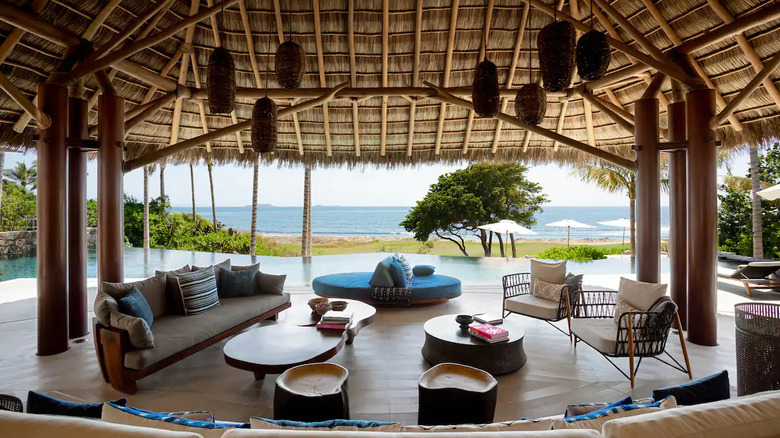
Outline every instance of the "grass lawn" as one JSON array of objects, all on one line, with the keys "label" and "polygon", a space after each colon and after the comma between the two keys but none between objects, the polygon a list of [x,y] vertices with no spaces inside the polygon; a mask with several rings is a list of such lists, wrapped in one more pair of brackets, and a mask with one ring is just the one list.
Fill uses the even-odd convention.
[{"label": "grass lawn", "polygon": [[[431,241],[424,244],[413,239],[395,240],[381,240],[377,239],[368,242],[342,243],[323,245],[313,245],[312,252],[313,256],[324,255],[353,254],[365,253],[394,252],[412,254],[424,254],[462,256],[463,255],[454,243],[447,241]],[[538,242],[516,243],[518,257],[535,255],[549,248],[556,247],[565,247],[565,244]],[[483,251],[480,242],[466,242],[467,253],[471,256],[483,256]],[[277,246],[283,250],[286,255],[300,255],[300,245],[294,244],[278,244]],[[603,244],[601,245],[589,245],[601,248],[620,248],[621,244]],[[494,240],[493,251],[493,257],[500,257],[500,249]],[[507,256],[511,256],[511,248],[507,248]]]}]

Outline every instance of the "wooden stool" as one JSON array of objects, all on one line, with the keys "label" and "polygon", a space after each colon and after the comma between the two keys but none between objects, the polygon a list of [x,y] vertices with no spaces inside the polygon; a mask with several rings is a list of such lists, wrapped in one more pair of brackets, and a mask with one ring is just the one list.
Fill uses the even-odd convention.
[{"label": "wooden stool", "polygon": [[431,368],[422,375],[418,382],[419,392],[419,403],[418,424],[425,425],[482,424],[492,423],[497,399],[497,380],[488,373],[479,369],[463,365],[451,363],[442,363]]},{"label": "wooden stool", "polygon": [[347,389],[348,370],[340,365],[329,363],[317,363],[297,366],[287,370],[277,378],[274,397],[274,418],[278,419],[311,422],[338,419],[349,419],[349,409]]}]

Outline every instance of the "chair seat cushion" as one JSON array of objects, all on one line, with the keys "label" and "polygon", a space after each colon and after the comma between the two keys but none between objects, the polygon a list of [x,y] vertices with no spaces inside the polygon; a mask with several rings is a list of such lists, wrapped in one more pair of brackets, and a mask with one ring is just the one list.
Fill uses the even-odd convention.
[{"label": "chair seat cushion", "polygon": [[124,363],[126,368],[140,370],[199,343],[209,339],[229,329],[289,302],[289,294],[280,295],[262,294],[249,297],[226,298],[221,301],[221,305],[214,308],[208,312],[192,316],[169,315],[156,320],[153,329],[155,344],[154,348],[133,350],[126,353]]},{"label": "chair seat cushion", "polygon": [[606,319],[573,318],[571,322],[571,332],[601,353],[614,354],[616,350],[616,340],[618,327],[612,318]]},{"label": "chair seat cushion", "polygon": [[505,308],[510,311],[524,315],[547,320],[558,320],[558,314],[559,302],[540,298],[529,294],[525,294],[505,299]]}]

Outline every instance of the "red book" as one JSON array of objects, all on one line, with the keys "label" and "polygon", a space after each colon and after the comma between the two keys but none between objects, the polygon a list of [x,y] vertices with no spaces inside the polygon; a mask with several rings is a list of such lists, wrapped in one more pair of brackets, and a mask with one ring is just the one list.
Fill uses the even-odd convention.
[{"label": "red book", "polygon": [[508,331],[502,328],[494,326],[490,324],[479,324],[481,325],[471,326],[470,331],[484,338],[492,340],[495,339],[499,339],[508,337],[509,333]]},{"label": "red book", "polygon": [[316,328],[320,329],[337,330],[344,330],[347,326],[343,324],[330,324],[318,323],[317,325],[316,323]]}]

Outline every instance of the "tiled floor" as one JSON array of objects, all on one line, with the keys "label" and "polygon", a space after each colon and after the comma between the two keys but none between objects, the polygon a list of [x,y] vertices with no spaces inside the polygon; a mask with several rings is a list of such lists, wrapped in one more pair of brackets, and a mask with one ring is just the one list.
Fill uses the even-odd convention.
[{"label": "tiled floor", "polygon": [[[333,360],[350,369],[349,393],[352,418],[402,421],[416,424],[418,378],[428,367],[419,353],[425,336],[421,326],[428,318],[444,314],[473,313],[499,310],[501,303],[500,288],[491,286],[465,286],[463,296],[444,304],[429,307],[380,309],[374,323],[362,330],[352,346],[346,346]],[[560,414],[567,404],[597,401],[613,401],[627,394],[645,398],[655,388],[687,381],[685,375],[653,360],[643,361],[633,393],[627,380],[601,356],[582,343],[576,350],[566,337],[543,322],[513,315],[512,319],[524,328],[528,363],[519,371],[499,378],[498,403],[495,420],[503,420]],[[69,351],[52,357],[36,357],[36,328],[34,299],[4,300],[0,293],[0,393],[11,393],[26,399],[26,390],[62,393],[88,401],[112,399],[123,396],[102,381],[95,359],[91,337],[81,343],[74,343]],[[139,393],[128,396],[130,405],[161,411],[197,409],[211,410],[222,420],[246,421],[249,416],[271,416],[275,375],[268,375],[264,381],[255,382],[251,373],[232,368],[224,363],[220,343],[139,382]],[[695,378],[725,369],[729,371],[734,386],[736,372],[733,316],[719,315],[719,346],[710,348],[688,344]],[[302,287],[293,291],[293,305],[304,305],[312,292]],[[667,351],[681,358],[679,339],[671,335]],[[618,360],[626,368],[628,360]],[[730,299],[744,300],[738,296]]]}]

